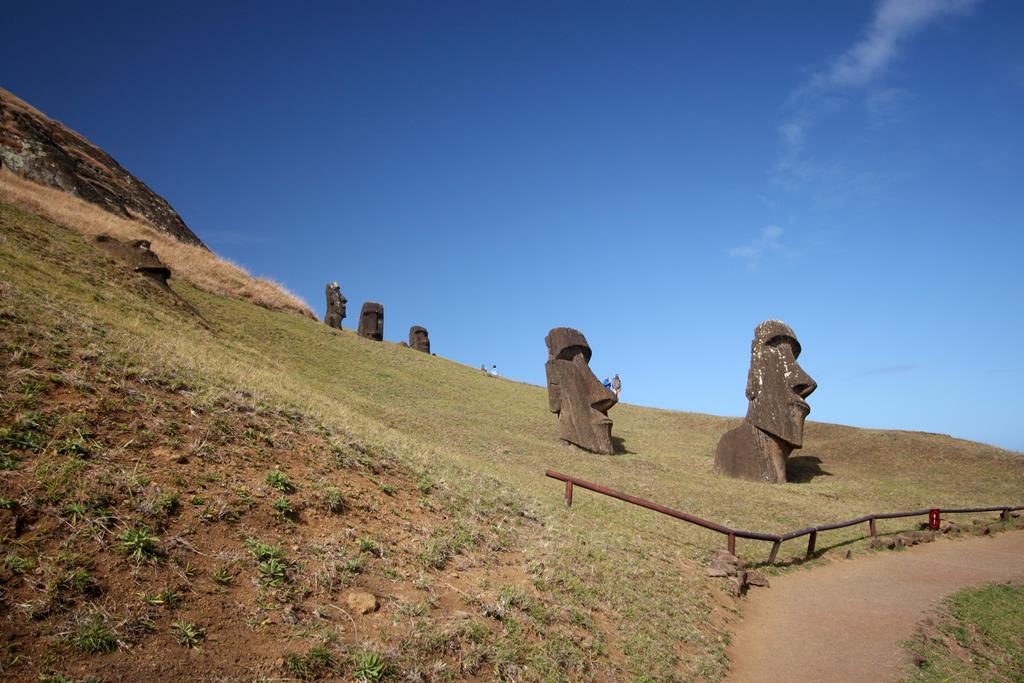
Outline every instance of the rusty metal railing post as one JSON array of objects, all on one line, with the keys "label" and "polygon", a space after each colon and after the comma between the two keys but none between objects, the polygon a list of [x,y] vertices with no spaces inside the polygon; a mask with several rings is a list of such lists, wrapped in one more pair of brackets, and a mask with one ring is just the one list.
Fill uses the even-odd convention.
[{"label": "rusty metal railing post", "polygon": [[876,522],[875,518],[872,517],[869,521],[870,536],[874,539],[877,535]]},{"label": "rusty metal railing post", "polygon": [[1009,520],[1009,508],[1004,508],[1000,513],[1000,519],[1003,523]]},{"label": "rusty metal railing post", "polygon": [[807,548],[806,557],[809,558],[813,557],[815,550],[817,531],[813,531],[809,534],[809,538]]},{"label": "rusty metal railing post", "polygon": [[779,549],[782,541],[774,541],[772,547],[769,557],[768,562],[770,564],[774,564]]},{"label": "rusty metal railing post", "polygon": [[573,481],[565,481],[565,490],[564,497],[565,505],[568,507],[572,505],[573,493]]},{"label": "rusty metal railing post", "polygon": [[734,533],[729,533],[727,536],[727,548],[729,553],[734,556],[736,555],[736,537]]}]

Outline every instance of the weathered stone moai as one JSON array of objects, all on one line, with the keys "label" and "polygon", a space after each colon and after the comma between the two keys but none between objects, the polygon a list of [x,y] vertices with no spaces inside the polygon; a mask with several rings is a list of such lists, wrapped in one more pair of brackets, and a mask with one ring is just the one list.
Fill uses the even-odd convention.
[{"label": "weathered stone moai", "polygon": [[409,337],[408,346],[413,349],[430,354],[430,342],[428,332],[423,326],[411,326],[409,333]]},{"label": "weathered stone moai", "polygon": [[607,411],[617,403],[617,397],[599,381],[588,366],[592,351],[583,334],[574,328],[553,328],[545,338],[548,350],[546,369],[547,385],[550,411],[558,415],[560,438],[592,452],[609,454],[614,452],[611,436],[612,421],[608,418]]},{"label": "weathered stone moai", "polygon": [[326,285],[326,311],[324,322],[330,327],[340,329],[347,312],[347,300],[342,293],[338,282],[331,282]]},{"label": "weathered stone moai", "polygon": [[359,336],[378,341],[382,341],[384,332],[384,310],[382,304],[374,302],[365,302],[362,307],[358,327],[358,334]]},{"label": "weathered stone moai", "polygon": [[154,280],[159,284],[166,287],[166,283],[172,274],[170,270],[151,249],[151,243],[147,240],[136,240],[125,242],[104,234],[95,236],[95,242],[116,257],[129,265],[133,270]]},{"label": "weathered stone moai", "polygon": [[817,387],[816,382],[796,363],[802,349],[793,330],[781,320],[767,320],[755,327],[746,391],[749,402],[745,421],[738,427],[725,433],[717,445],[714,468],[718,472],[733,477],[762,482],[786,483],[786,462],[791,452],[802,447],[804,422],[811,409],[805,400]]}]

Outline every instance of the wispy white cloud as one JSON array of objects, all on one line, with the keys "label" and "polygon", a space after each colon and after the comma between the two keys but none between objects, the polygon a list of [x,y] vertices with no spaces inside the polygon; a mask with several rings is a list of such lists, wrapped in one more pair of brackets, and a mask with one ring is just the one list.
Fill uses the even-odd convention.
[{"label": "wispy white cloud", "polygon": [[810,160],[809,135],[812,128],[820,121],[848,104],[852,97],[862,98],[868,114],[879,121],[898,118],[898,108],[907,95],[904,91],[889,87],[875,87],[908,40],[931,24],[944,18],[965,14],[981,0],[879,0],[873,17],[862,38],[823,69],[814,73],[792,93],[787,102],[791,114],[778,128],[781,154],[773,172],[777,184],[791,190],[801,186],[810,178],[819,175],[820,169]]},{"label": "wispy white cloud", "polygon": [[770,225],[762,228],[760,235],[749,243],[728,250],[728,256],[746,261],[748,266],[756,267],[764,254],[773,252],[777,253],[788,251],[782,243],[781,238],[784,231],[781,227]]}]

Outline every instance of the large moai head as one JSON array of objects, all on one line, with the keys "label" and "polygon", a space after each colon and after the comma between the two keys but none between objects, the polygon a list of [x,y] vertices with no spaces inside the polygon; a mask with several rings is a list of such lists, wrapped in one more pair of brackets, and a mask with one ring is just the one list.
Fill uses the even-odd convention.
[{"label": "large moai head", "polygon": [[171,274],[170,270],[151,249],[151,242],[147,240],[135,240],[124,242],[105,234],[95,236],[95,242],[113,255],[126,263],[135,271],[152,279],[164,287]]},{"label": "large moai head", "polygon": [[382,342],[384,333],[384,310],[382,304],[374,302],[365,302],[362,307],[358,327],[358,336]]},{"label": "large moai head", "polygon": [[341,328],[342,320],[346,317],[347,307],[347,300],[341,292],[338,282],[331,282],[326,285],[326,301],[327,308],[324,322],[329,326],[333,328]]},{"label": "large moai head", "polygon": [[797,361],[801,347],[792,329],[780,320],[767,320],[757,325],[751,347],[751,358],[746,390],[748,401],[747,421],[759,429],[780,439],[795,448],[802,447],[804,422],[811,409],[805,399],[817,388],[817,384],[801,367]]},{"label": "large moai head", "polygon": [[430,342],[428,332],[423,326],[411,326],[409,333],[408,344],[410,348],[430,354]]},{"label": "large moai head", "polygon": [[817,388],[816,382],[796,363],[802,349],[790,326],[778,320],[767,320],[755,327],[746,391],[749,403],[745,421],[738,427],[727,432],[721,438],[716,448],[714,469],[728,476],[761,482],[782,483],[787,481],[786,464],[791,451],[802,447],[804,422],[811,409],[805,399]]},{"label": "large moai head", "polygon": [[546,371],[550,411],[559,415],[560,438],[593,452],[610,454],[614,452],[611,436],[612,422],[606,413],[618,402],[615,394],[604,387],[588,366],[592,351],[583,334],[574,328],[553,328],[545,338],[548,351]]}]

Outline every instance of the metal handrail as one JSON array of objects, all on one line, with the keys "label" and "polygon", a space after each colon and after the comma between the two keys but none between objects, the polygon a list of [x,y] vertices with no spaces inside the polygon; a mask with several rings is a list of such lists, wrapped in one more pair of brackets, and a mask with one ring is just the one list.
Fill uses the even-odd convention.
[{"label": "metal handrail", "polygon": [[577,486],[676,518],[727,536],[727,550],[735,556],[735,538],[769,541],[773,543],[768,562],[774,564],[781,542],[809,535],[806,557],[814,555],[818,532],[840,529],[868,522],[871,538],[877,537],[876,520],[900,518],[943,513],[954,514],[988,512],[1000,512],[1000,519],[1006,521],[1011,511],[1024,510],[1024,506],[1002,506],[963,508],[934,508],[903,512],[869,514],[849,521],[817,525],[783,534],[775,534],[735,529],[641,498],[572,476],[548,469],[545,476],[565,482],[565,505],[572,506],[573,487]]}]

